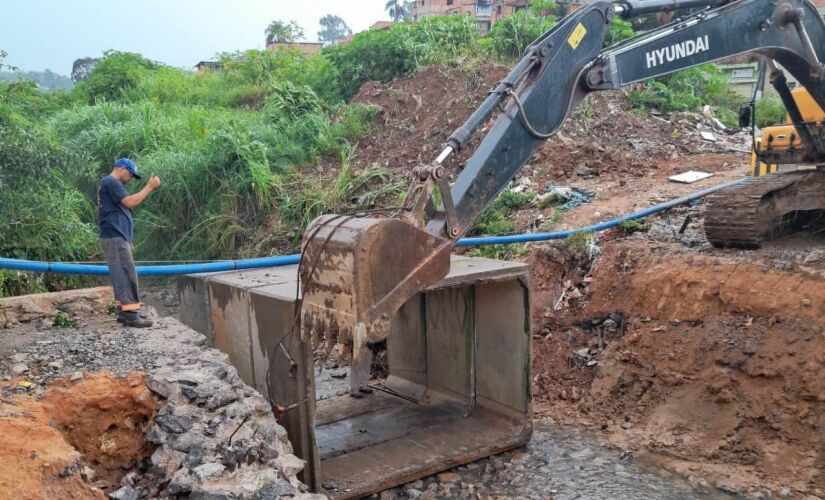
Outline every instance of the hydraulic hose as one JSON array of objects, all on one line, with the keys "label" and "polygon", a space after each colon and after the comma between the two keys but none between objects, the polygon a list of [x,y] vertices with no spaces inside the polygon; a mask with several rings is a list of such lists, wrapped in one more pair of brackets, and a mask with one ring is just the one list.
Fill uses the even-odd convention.
[{"label": "hydraulic hose", "polygon": [[[749,177],[720,184],[632,213],[596,224],[580,228],[555,232],[547,232],[500,236],[462,238],[457,242],[456,247],[467,247],[500,244],[510,244],[564,239],[578,232],[594,233],[613,228],[626,221],[640,219],[702,198],[717,191],[745,182]],[[282,266],[296,264],[300,262],[300,254],[193,264],[157,265],[142,265],[136,266],[139,276],[167,276],[206,273]],[[24,260],[0,257],[0,269],[5,269],[43,273],[94,275],[108,275],[108,266]]]}]

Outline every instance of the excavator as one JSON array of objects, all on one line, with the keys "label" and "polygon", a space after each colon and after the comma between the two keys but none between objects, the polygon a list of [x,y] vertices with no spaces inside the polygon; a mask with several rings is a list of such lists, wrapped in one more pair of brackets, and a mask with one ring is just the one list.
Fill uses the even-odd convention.
[{"label": "excavator", "polygon": [[[787,108],[788,124],[766,129],[752,151],[757,165],[825,165],[825,128],[822,123],[825,100],[825,78],[821,61],[825,56],[825,22],[808,0],[621,0],[613,2],[599,1],[578,8],[531,44],[509,74],[496,85],[475,112],[451,134],[444,148],[433,162],[415,167],[412,181],[401,206],[383,211],[325,215],[312,222],[304,236],[299,271],[302,292],[301,329],[327,344],[348,343],[353,346],[350,393],[367,392],[372,345],[387,337],[392,317],[407,300],[448,275],[451,249],[542,144],[557,132],[573,109],[589,92],[616,89],[681,70],[745,53],[755,53],[766,61],[771,83]],[[705,225],[707,238],[715,247],[754,247],[784,228],[793,213],[825,209],[825,172],[815,169],[755,176],[707,198]],[[687,12],[662,26],[604,49],[608,28],[615,15],[625,19],[658,12]],[[482,129],[485,133],[454,182],[450,183],[444,163],[450,156],[467,147]],[[791,91],[785,72],[791,73],[801,87]],[[753,109],[741,112],[740,122],[747,124]]]}]

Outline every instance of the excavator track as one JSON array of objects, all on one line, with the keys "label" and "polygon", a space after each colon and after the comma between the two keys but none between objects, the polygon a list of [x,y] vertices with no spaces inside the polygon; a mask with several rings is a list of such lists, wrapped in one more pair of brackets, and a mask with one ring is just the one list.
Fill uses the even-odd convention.
[{"label": "excavator track", "polygon": [[825,171],[811,170],[749,178],[744,182],[708,196],[706,200],[705,221],[705,232],[708,240],[714,247],[757,248],[766,239],[786,231],[789,225],[789,215],[800,211],[825,210]]}]

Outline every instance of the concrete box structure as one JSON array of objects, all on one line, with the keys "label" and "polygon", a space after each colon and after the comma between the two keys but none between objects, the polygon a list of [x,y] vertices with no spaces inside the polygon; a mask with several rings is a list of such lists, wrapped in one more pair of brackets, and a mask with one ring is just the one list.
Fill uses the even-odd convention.
[{"label": "concrete box structure", "polygon": [[479,258],[453,257],[449,276],[408,301],[394,317],[387,345],[389,376],[384,380],[371,382],[374,392],[358,400],[345,395],[316,401],[313,343],[294,327],[298,312],[297,266],[181,277],[181,320],[208,336],[215,347],[227,353],[243,379],[268,398],[275,408],[282,408],[281,423],[285,426],[296,454],[307,462],[302,479],[313,489],[337,498],[356,498],[525,444],[531,436],[531,348],[529,274],[527,265]]}]

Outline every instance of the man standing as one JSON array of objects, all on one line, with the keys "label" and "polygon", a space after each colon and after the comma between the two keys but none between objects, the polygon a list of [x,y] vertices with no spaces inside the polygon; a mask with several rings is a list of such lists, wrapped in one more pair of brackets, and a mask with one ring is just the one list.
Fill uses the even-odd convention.
[{"label": "man standing", "polygon": [[142,203],[160,184],[160,179],[156,176],[151,177],[144,188],[130,196],[124,185],[133,178],[141,179],[134,162],[126,157],[115,161],[113,171],[99,182],[98,197],[98,205],[101,243],[109,270],[115,299],[119,310],[117,320],[129,326],[138,327],[149,327],[153,322],[140,311],[140,304],[137,275],[132,256],[133,222],[132,209]]}]

